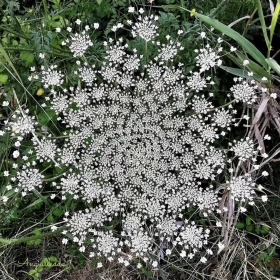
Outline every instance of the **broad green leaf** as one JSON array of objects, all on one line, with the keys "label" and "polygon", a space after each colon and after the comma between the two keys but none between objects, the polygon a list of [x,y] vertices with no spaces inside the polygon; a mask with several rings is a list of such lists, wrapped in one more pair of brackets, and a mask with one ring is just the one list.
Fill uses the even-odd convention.
[{"label": "broad green leaf", "polygon": [[270,59],[266,59],[266,61],[271,68],[279,75],[280,75],[280,65],[272,58],[268,58]]},{"label": "broad green leaf", "polygon": [[26,51],[24,51],[20,53],[20,58],[24,63],[26,67],[31,66],[34,60],[34,54],[30,52]]},{"label": "broad green leaf", "polygon": [[261,67],[256,63],[251,60],[242,53],[238,51],[235,52],[238,57],[238,58],[235,57],[231,54],[228,55],[229,58],[238,65],[239,65],[240,68],[243,68],[243,61],[247,59],[248,61],[249,59],[249,64],[247,66],[250,70],[252,72],[255,74],[262,76],[260,77],[265,77],[271,80],[272,78],[268,72]]},{"label": "broad green leaf", "polygon": [[267,33],[266,26],[263,13],[261,2],[260,0],[256,0],[257,5],[258,9],[258,13],[261,24],[262,29],[264,37],[267,47],[268,49],[270,46],[270,44]]},{"label": "broad green leaf", "polygon": [[258,81],[261,81],[262,78],[263,77],[255,74],[252,76],[254,77],[248,76],[247,71],[242,70],[237,68],[235,68],[224,66],[220,66],[220,68],[236,76],[241,77],[248,79],[252,79],[253,78]]},{"label": "broad green leaf", "polygon": [[103,1],[104,0],[97,0],[97,3],[100,5]]},{"label": "broad green leaf", "polygon": [[8,75],[6,74],[0,74],[0,83],[5,84],[6,83],[8,79]]},{"label": "broad green leaf", "polygon": [[[250,55],[262,66],[267,69],[267,64],[264,55],[249,41],[240,34],[217,20],[211,18],[207,16],[195,12],[194,15],[202,21],[210,25],[221,32],[228,36],[234,40]],[[176,6],[177,8],[182,9],[189,11],[188,10],[178,6]],[[174,8],[175,6],[169,6]]]},{"label": "broad green leaf", "polygon": [[280,1],[278,1],[275,9],[273,14],[270,28],[270,45],[272,44],[273,34],[274,36],[275,27],[279,16],[280,8]]}]

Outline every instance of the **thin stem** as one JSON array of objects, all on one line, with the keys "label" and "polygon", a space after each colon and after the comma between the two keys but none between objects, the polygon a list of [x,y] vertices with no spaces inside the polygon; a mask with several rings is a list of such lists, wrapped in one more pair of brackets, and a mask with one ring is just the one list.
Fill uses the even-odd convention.
[{"label": "thin stem", "polygon": [[47,2],[46,0],[42,0],[44,8],[45,16],[46,17],[48,17],[49,14]]},{"label": "thin stem", "polygon": [[[183,18],[186,23],[187,20],[185,10],[183,10],[182,15],[183,13]],[[181,5],[183,9],[185,9],[185,5],[184,0],[181,0]]]}]

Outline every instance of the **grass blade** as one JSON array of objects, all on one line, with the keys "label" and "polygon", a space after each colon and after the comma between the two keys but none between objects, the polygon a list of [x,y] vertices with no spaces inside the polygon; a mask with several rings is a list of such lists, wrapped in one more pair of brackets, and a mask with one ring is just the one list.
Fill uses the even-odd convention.
[{"label": "grass blade", "polygon": [[18,80],[22,83],[21,79],[19,75],[12,62],[7,53],[1,44],[0,45],[0,55],[2,55],[6,61],[13,71],[16,76],[17,76]]},{"label": "grass blade", "polygon": [[227,72],[239,77],[242,77],[248,79],[254,79],[258,81],[261,81],[262,76],[256,74],[255,73],[253,77],[252,77],[247,74],[247,71],[242,70],[237,68],[234,68],[225,66],[221,66],[219,67]]},{"label": "grass blade", "polygon": [[[266,78],[271,79],[271,78],[270,74],[261,67],[256,63],[251,60],[249,60],[249,64],[247,66],[250,70],[252,72]],[[234,61],[241,69],[243,66],[243,61],[247,59],[248,61],[248,58],[242,53],[238,51],[235,52],[239,59],[239,60],[232,55],[230,54],[228,55],[232,61]]]},{"label": "grass blade", "polygon": [[260,0],[256,0],[258,9],[258,13],[261,24],[262,29],[265,41],[268,49],[269,47],[270,49],[270,44],[267,33],[266,26],[263,13],[261,2]]},{"label": "grass blade", "polygon": [[269,66],[279,75],[280,75],[280,65],[272,58],[270,58],[266,60]]},{"label": "grass blade", "polygon": [[280,1],[278,0],[276,7],[273,14],[270,28],[270,46],[272,43],[272,41],[276,25],[279,15],[280,9]]}]

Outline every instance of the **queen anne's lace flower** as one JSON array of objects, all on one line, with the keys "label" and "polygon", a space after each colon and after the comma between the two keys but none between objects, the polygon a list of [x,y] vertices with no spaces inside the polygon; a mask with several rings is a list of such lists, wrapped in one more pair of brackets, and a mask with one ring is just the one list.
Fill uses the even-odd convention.
[{"label": "queen anne's lace flower", "polygon": [[44,178],[44,174],[43,176],[38,169],[30,167],[29,163],[25,165],[23,165],[22,170],[17,173],[17,178],[16,176],[17,184],[17,185],[21,190],[22,195],[24,196],[28,193],[36,188],[42,188],[42,179]]},{"label": "queen anne's lace flower", "polygon": [[[215,110],[211,100],[196,92],[206,91],[211,79],[203,76],[203,72],[221,63],[218,53],[208,45],[204,49],[198,50],[197,65],[201,69],[184,76],[182,64],[176,65],[175,57],[182,48],[181,44],[172,40],[168,35],[166,44],[154,42],[154,48],[158,48],[157,54],[148,61],[135,50],[131,50],[122,38],[115,42],[111,39],[105,44],[106,52],[105,60],[100,67],[77,63],[75,74],[80,85],[57,91],[52,90],[45,104],[54,110],[65,131],[55,143],[50,136],[45,137],[39,136],[40,141],[35,148],[36,159],[40,161],[56,160],[65,171],[53,184],[60,193],[63,200],[74,199],[91,205],[91,209],[74,213],[71,218],[65,218],[66,229],[63,233],[80,246],[80,251],[85,253],[87,244],[92,243],[90,257],[105,258],[110,261],[117,258],[120,263],[129,264],[128,260],[137,257],[148,259],[153,255],[173,254],[173,247],[177,246],[182,249],[181,256],[190,258],[207,243],[209,231],[192,223],[183,222],[182,218],[187,214],[186,208],[191,206],[206,215],[218,209],[218,194],[216,190],[216,180],[226,167],[226,153],[218,149],[216,139],[235,121],[232,117],[231,107]],[[132,25],[132,33],[134,37],[138,36],[148,42],[155,40],[157,35],[156,16],[140,16],[137,23]],[[15,179],[21,189],[42,187],[42,178],[38,169],[29,166],[18,173]],[[241,201],[252,198],[253,194],[250,189],[254,183],[246,177],[232,179],[228,184],[232,197]],[[92,44],[86,32],[69,37],[65,42],[69,44],[74,57],[83,55]],[[237,158],[243,160],[251,159],[255,156],[254,143],[247,139],[234,143],[231,149]],[[63,77],[54,66],[42,71],[42,79],[46,87],[63,85]],[[33,119],[25,116],[21,119],[18,115],[9,124],[24,135],[35,131]],[[114,29],[121,28],[123,24],[117,24]],[[104,230],[112,226],[114,231]],[[115,221],[121,221],[117,226]],[[64,238],[64,244],[69,239]],[[129,258],[124,259],[124,253]]]},{"label": "queen anne's lace flower", "polygon": [[24,111],[22,111],[16,110],[13,115],[12,117],[12,121],[10,121],[8,125],[10,131],[11,129],[12,133],[12,136],[17,134],[18,135],[24,136],[30,133],[34,133],[35,131],[35,126],[37,123],[34,119],[36,118],[33,116],[29,116],[29,111],[28,109]]},{"label": "queen anne's lace flower", "polygon": [[75,74],[79,73],[78,74],[82,81],[86,83],[86,85],[90,86],[96,79],[96,71],[94,70],[95,66],[93,65],[91,66],[86,63],[84,63],[84,66],[79,68],[77,73]]},{"label": "queen anne's lace flower", "polygon": [[226,182],[228,183],[228,189],[230,190],[231,196],[231,197],[237,201],[245,202],[248,198],[248,200],[252,200],[255,194],[255,192],[253,188],[255,187],[255,183],[252,180],[251,176],[249,175],[244,175],[246,176],[241,176],[232,178],[230,182]]},{"label": "queen anne's lace flower", "polygon": [[93,244],[93,246],[92,246],[94,250],[90,255],[92,257],[96,255],[97,257],[103,256],[107,258],[110,262],[112,260],[112,256],[116,256],[116,249],[118,248],[119,240],[118,238],[114,237],[112,231],[108,231],[106,232],[98,231],[100,232],[95,232],[95,236],[97,236],[90,240]]},{"label": "queen anne's lace flower", "polygon": [[132,34],[134,37],[138,36],[142,38],[147,42],[152,40],[158,35],[157,31],[158,27],[153,23],[158,20],[158,17],[156,16],[150,15],[152,16],[139,16],[138,18],[138,22],[133,25],[132,28],[133,29]]},{"label": "queen anne's lace flower", "polygon": [[251,104],[255,102],[257,98],[257,94],[256,91],[257,87],[254,83],[250,85],[250,84],[241,78],[234,78],[234,82],[235,80],[236,84],[230,88],[230,89],[233,94],[233,95],[237,102],[240,101],[244,103]]},{"label": "queen anne's lace flower", "polygon": [[69,47],[72,53],[73,53],[73,57],[81,57],[89,47],[93,45],[88,34],[86,34],[86,31],[82,31],[80,34],[76,33],[72,35],[70,39],[66,39],[64,43],[65,44],[69,44]]},{"label": "queen anne's lace flower", "polygon": [[55,155],[56,155],[57,151],[59,151],[58,147],[56,145],[54,140],[50,140],[45,137],[43,137],[43,139],[38,142],[38,139],[34,138],[31,140],[33,141],[36,153],[37,160],[41,161],[39,162],[47,161],[49,162],[54,159]]},{"label": "queen anne's lace flower", "polygon": [[245,161],[255,156],[256,152],[254,148],[254,144],[252,140],[248,138],[238,141],[234,140],[234,145],[231,149],[240,160]]},{"label": "queen anne's lace flower", "polygon": [[45,68],[43,65],[41,68],[41,80],[44,84],[44,87],[47,88],[51,86],[58,86],[62,85],[63,81],[63,76],[61,73],[61,71],[57,71],[57,65],[52,65],[48,68]]},{"label": "queen anne's lace flower", "polygon": [[196,58],[197,61],[196,64],[199,68],[200,66],[200,72],[203,72],[215,66],[219,66],[223,63],[222,62],[219,58],[221,57],[218,55],[218,51],[216,51],[209,46],[211,45],[206,45],[206,47],[202,49],[196,50],[194,51],[199,54],[198,55]]},{"label": "queen anne's lace flower", "polygon": [[179,235],[179,237],[175,240],[179,240],[179,244],[183,245],[185,249],[190,249],[196,252],[196,250],[200,249],[205,244],[207,244],[207,240],[209,236],[209,230],[204,231],[202,227],[197,227],[193,221],[191,224],[187,224],[183,227],[180,229],[182,230]]},{"label": "queen anne's lace flower", "polygon": [[229,128],[230,126],[235,120],[232,115],[235,112],[229,112],[229,111],[222,108],[221,110],[217,109],[216,108],[215,113],[213,117],[213,120],[216,125],[221,128]]},{"label": "queen anne's lace flower", "polygon": [[188,82],[186,83],[190,90],[196,90],[194,91],[198,92],[202,90],[207,87],[207,82],[205,78],[201,77],[201,74],[197,72],[193,72],[191,76],[188,77]]}]

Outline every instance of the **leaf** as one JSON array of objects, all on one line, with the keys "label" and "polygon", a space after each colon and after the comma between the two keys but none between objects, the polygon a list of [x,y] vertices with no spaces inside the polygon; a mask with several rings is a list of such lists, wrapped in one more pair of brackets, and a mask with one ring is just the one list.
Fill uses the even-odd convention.
[{"label": "leaf", "polygon": [[248,76],[247,72],[246,72],[243,70],[236,68],[229,67],[225,66],[220,66],[220,68],[236,76],[241,77],[248,79],[252,79],[254,77],[257,81],[261,81],[262,76],[257,75],[253,74],[255,75],[253,77],[249,76]]},{"label": "leaf", "polygon": [[216,20],[204,15],[197,13],[195,13],[196,18],[197,17],[202,21],[212,26],[216,29],[228,36],[234,40],[249,54],[262,66],[267,69],[267,64],[264,55],[249,41],[240,34],[227,26]]},{"label": "leaf", "polygon": [[58,259],[54,256],[50,256],[49,258],[50,262],[56,262],[57,260]]},{"label": "leaf", "polygon": [[39,204],[43,202],[41,198],[38,199],[30,204],[26,207],[22,210],[26,210],[26,209],[34,207]]},{"label": "leaf", "polygon": [[24,63],[26,67],[31,66],[34,60],[34,54],[30,52],[26,51],[24,51],[20,53],[20,58]]},{"label": "leaf", "polygon": [[51,223],[55,222],[54,221],[54,219],[52,215],[50,215],[52,214],[48,215],[47,220]]},{"label": "leaf", "polygon": [[8,79],[8,75],[6,74],[0,74],[0,83],[5,84],[6,83]]},{"label": "leaf", "polygon": [[280,2],[278,1],[275,9],[273,13],[270,29],[270,46],[271,46],[274,33],[277,21],[279,16],[280,8]]},{"label": "leaf", "polygon": [[62,214],[62,209],[63,208],[59,207],[57,208],[54,210],[53,210],[52,214],[57,217],[60,217]]},{"label": "leaf", "polygon": [[239,229],[243,229],[245,225],[243,224],[245,223],[239,222],[236,223],[236,228]]},{"label": "leaf", "polygon": [[96,0],[99,6],[103,1],[104,0],[102,0]]},{"label": "leaf", "polygon": [[246,219],[246,225],[251,225],[251,220],[252,220],[250,216],[247,216]]},{"label": "leaf", "polygon": [[41,235],[41,230],[39,228],[35,228],[33,231],[34,235]]},{"label": "leaf", "polygon": [[55,111],[49,108],[46,108],[44,113],[42,110],[38,115],[38,120],[41,125],[45,125],[52,119],[56,117],[56,115]]},{"label": "leaf", "polygon": [[[0,45],[0,54],[3,55],[3,56],[8,64],[12,69],[13,70],[15,75],[16,75],[18,80],[22,83],[20,76],[14,66],[12,62],[7,53],[1,44]],[[4,67],[7,69],[8,69],[5,65],[4,63]],[[2,64],[1,61],[0,63]]]},{"label": "leaf", "polygon": [[253,226],[251,225],[247,225],[246,223],[246,231],[251,232],[253,231]]},{"label": "leaf", "polygon": [[261,2],[260,0],[256,0],[257,4],[259,17],[261,24],[262,29],[265,41],[268,48],[270,47],[270,44],[267,33],[266,26],[263,13]]},{"label": "leaf", "polygon": [[[250,71],[259,75],[266,78],[271,79],[271,77],[268,72],[261,67],[256,63],[251,60],[249,60],[249,64],[247,66],[250,70]],[[243,62],[246,58],[248,61],[248,57],[247,57],[242,53],[239,51],[235,51],[236,54],[240,60],[241,65],[243,66]],[[230,55],[229,56],[230,58]]]},{"label": "leaf", "polygon": [[269,233],[269,229],[270,231],[269,227],[263,225],[261,228],[260,232],[263,234],[265,234]]},{"label": "leaf", "polygon": [[266,59],[267,64],[279,75],[280,75],[280,65],[272,58],[268,58],[270,59]]}]

